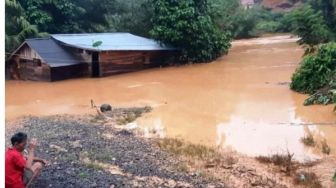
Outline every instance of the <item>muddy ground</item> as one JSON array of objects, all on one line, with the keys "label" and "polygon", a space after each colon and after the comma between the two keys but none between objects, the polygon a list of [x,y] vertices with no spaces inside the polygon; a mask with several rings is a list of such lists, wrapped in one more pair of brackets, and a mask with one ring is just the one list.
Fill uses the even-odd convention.
[{"label": "muddy ground", "polygon": [[[100,115],[82,115],[78,116],[60,115],[41,117],[25,117],[14,121],[6,122],[6,145],[8,146],[8,140],[13,133],[19,131],[25,132],[31,137],[38,138],[39,143],[36,155],[49,161],[50,165],[46,167],[34,183],[33,187],[136,187],[298,187],[294,182],[294,178],[298,172],[315,172],[318,177],[318,185],[310,187],[333,187],[332,176],[336,168],[336,161],[334,157],[327,157],[311,165],[298,165],[290,176],[280,168],[271,164],[263,164],[252,158],[233,152],[219,152],[200,146],[184,145],[178,141],[170,140],[160,140],[153,138],[143,138],[138,130],[122,129],[123,125],[133,121],[144,112],[149,112],[151,109],[147,108],[119,109]],[[304,183],[301,187],[307,187]]]},{"label": "muddy ground", "polygon": [[50,165],[45,168],[32,187],[44,188],[47,187],[84,187],[169,187],[225,187],[223,183],[215,182],[210,182],[196,174],[184,173],[172,168],[180,162],[171,155],[165,152],[161,151],[151,143],[151,140],[139,138],[135,136],[130,132],[125,130],[115,129],[111,126],[105,126],[94,123],[91,118],[68,116],[50,116],[48,117],[27,117],[17,121],[7,123],[6,137],[7,145],[11,134],[17,131],[22,131],[27,133],[31,137],[38,138],[39,143],[36,155],[49,161]]}]

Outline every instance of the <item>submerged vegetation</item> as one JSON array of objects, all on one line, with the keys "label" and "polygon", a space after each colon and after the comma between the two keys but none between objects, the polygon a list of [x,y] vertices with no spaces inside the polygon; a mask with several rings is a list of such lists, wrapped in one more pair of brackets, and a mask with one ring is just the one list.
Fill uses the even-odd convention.
[{"label": "submerged vegetation", "polygon": [[210,15],[210,9],[207,0],[183,0],[177,1],[157,0],[153,2],[153,15],[152,19],[153,27],[149,34],[159,41],[173,45],[181,49],[181,60],[185,62],[207,62],[217,58],[222,55],[227,53],[230,46],[230,41],[231,39],[229,31],[220,31],[214,23]]},{"label": "submerged vegetation", "polygon": [[314,164],[314,162],[308,163],[301,163],[294,160],[293,159],[294,154],[287,152],[287,154],[276,154],[269,156],[257,156],[255,159],[261,163],[270,164],[274,165],[277,168],[282,172],[284,173],[293,180],[294,185],[298,186],[297,185],[309,188],[320,188],[322,187],[321,182],[318,176],[313,172],[305,170],[306,171],[300,170],[299,172],[300,167],[307,166],[307,167],[315,165]]},{"label": "submerged vegetation", "polygon": [[325,0],[323,1],[309,1],[308,5],[298,9],[289,14],[289,18],[293,32],[297,34],[301,39],[297,42],[306,48],[306,52],[300,67],[296,71],[292,77],[291,89],[303,93],[310,94],[309,98],[305,100],[304,105],[317,104],[327,104],[336,103],[336,45],[335,41],[336,35],[336,2],[332,0]]},{"label": "submerged vegetation", "polygon": [[311,147],[315,147],[319,149],[324,154],[330,155],[331,149],[327,142],[325,138],[319,138],[315,139],[312,133],[308,130],[308,134],[301,138],[301,142],[306,146]]},{"label": "submerged vegetation", "polygon": [[314,104],[326,104],[335,103],[336,75],[336,43],[332,42],[327,44],[322,45],[318,48],[317,52],[309,55],[305,56],[300,67],[296,71],[292,77],[291,89],[302,93],[306,93],[312,95],[305,101],[305,105]]},{"label": "submerged vegetation", "polygon": [[312,134],[308,134],[302,138],[301,139],[302,143],[307,146],[312,147],[316,145],[314,144],[316,144]]}]

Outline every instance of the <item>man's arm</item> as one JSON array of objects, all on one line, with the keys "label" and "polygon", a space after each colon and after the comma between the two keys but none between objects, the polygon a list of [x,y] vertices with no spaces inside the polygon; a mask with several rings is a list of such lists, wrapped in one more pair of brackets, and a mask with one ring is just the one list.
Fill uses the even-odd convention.
[{"label": "man's arm", "polygon": [[30,144],[29,146],[28,153],[27,162],[25,167],[29,169],[31,168],[33,164],[34,156],[35,148],[37,143],[36,139],[32,139]]},{"label": "man's arm", "polygon": [[44,164],[45,166],[47,163],[47,161],[43,159],[35,157],[34,156],[33,162],[40,162]]}]

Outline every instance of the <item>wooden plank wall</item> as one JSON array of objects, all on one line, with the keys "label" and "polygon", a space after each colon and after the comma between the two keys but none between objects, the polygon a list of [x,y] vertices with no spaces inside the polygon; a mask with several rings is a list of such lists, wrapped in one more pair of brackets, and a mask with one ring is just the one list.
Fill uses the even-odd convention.
[{"label": "wooden plank wall", "polygon": [[19,58],[30,59],[39,59],[43,60],[42,59],[38,54],[37,52],[36,52],[32,49],[26,44],[16,53],[21,57]]},{"label": "wooden plank wall", "polygon": [[83,60],[83,62],[87,63],[87,69],[89,69],[85,72],[88,74],[82,76],[85,76],[83,77],[91,76],[92,68],[92,52],[90,51],[85,50],[67,46],[62,46],[65,50],[78,57],[78,58]]},{"label": "wooden plank wall", "polygon": [[19,64],[18,71],[19,69],[19,75],[20,79],[25,80],[44,81],[50,81],[50,69],[48,65],[44,63],[41,64],[41,66],[38,65],[34,62],[25,60],[21,60]]},{"label": "wooden plank wall", "polygon": [[[17,57],[13,63],[17,64],[17,68],[19,79],[26,80],[46,81],[50,81],[50,69],[49,67],[36,52],[27,45],[24,45],[17,53]],[[39,60],[41,63],[34,62],[34,59]]]},{"label": "wooden plank wall", "polygon": [[50,70],[51,77],[51,81],[56,81],[68,79],[73,78],[86,77],[88,74],[88,64],[84,63],[80,64],[78,64],[66,66],[60,67],[52,67]]},{"label": "wooden plank wall", "polygon": [[151,52],[141,51],[122,51],[120,52],[114,51],[112,52],[103,52],[99,54],[100,72],[100,76],[105,76],[119,73],[136,71],[152,67],[159,66],[164,63],[164,60],[170,55],[165,51],[160,51],[156,52],[150,51]]}]

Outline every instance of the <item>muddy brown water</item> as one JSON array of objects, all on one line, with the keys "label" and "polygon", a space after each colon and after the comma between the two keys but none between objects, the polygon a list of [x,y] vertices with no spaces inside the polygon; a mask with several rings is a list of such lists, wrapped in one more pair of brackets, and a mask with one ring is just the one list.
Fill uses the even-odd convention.
[{"label": "muddy brown water", "polygon": [[108,103],[117,106],[133,106],[150,105],[155,109],[136,121],[136,124],[145,129],[155,129],[161,132],[161,136],[178,137],[194,143],[198,143],[232,149],[250,156],[271,154],[288,150],[294,153],[296,158],[301,159],[312,158],[322,156],[319,148],[307,148],[299,140],[310,130],[318,140],[326,139],[334,155],[336,148],[336,115],[332,112],[333,106],[303,106],[303,102],[306,96],[294,92],[289,89],[290,78],[300,61],[303,51],[294,41],[298,40],[289,36],[274,36],[255,39],[234,41],[233,46],[229,54],[210,64],[187,65],[178,67],[160,68],[96,79],[89,78],[69,80],[51,83],[24,81],[6,81],[6,119],[10,120],[25,115],[75,114],[92,113],[89,100],[93,99],[97,104]]}]

